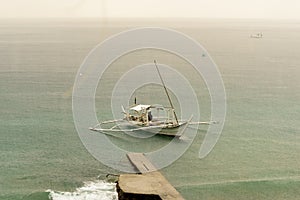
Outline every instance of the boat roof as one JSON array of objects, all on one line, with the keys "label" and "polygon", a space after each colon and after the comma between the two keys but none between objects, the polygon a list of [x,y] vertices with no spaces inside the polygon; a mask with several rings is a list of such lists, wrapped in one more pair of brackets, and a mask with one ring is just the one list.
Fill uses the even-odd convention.
[{"label": "boat roof", "polygon": [[130,108],[130,110],[139,111],[150,108],[152,106],[150,105],[144,105],[141,104],[137,105],[133,107]]}]

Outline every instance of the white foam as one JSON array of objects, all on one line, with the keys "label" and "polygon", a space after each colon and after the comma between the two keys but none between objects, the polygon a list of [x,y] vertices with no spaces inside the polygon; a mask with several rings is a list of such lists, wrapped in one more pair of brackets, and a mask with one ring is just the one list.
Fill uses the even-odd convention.
[{"label": "white foam", "polygon": [[73,192],[66,192],[47,190],[48,193],[49,191],[49,199],[56,200],[100,200],[98,199],[105,200],[117,200],[118,196],[116,190],[116,184],[114,183],[109,183],[102,181],[97,181],[93,182],[86,182],[83,187],[75,189],[77,190]]}]

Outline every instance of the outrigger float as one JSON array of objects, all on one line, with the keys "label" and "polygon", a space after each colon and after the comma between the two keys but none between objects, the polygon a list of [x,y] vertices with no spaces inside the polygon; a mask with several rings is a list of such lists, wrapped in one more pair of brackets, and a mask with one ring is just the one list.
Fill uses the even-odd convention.
[{"label": "outrigger float", "polygon": [[[101,122],[93,127],[88,128],[93,131],[97,131],[102,133],[123,132],[131,132],[146,131],[146,132],[175,137],[181,137],[184,133],[186,129],[189,125],[206,125],[215,124],[215,121],[205,122],[192,122],[192,116],[187,120],[180,120],[178,119],[172,102],[158,67],[156,62],[154,59],[154,63],[167,97],[171,106],[167,107],[155,104],[153,105],[137,104],[135,99],[134,105],[130,106],[126,111],[122,105],[122,111],[124,115],[124,119],[110,120]],[[112,124],[112,126],[108,128],[103,128],[101,127],[109,125]],[[163,112],[164,116],[160,116]]]}]

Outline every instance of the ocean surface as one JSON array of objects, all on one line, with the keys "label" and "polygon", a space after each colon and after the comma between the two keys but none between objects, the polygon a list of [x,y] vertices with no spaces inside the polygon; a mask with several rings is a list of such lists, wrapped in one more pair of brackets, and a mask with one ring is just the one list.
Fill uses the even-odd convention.
[{"label": "ocean surface", "polygon": [[[68,20],[64,19],[50,20],[2,20],[0,22],[0,199],[63,199],[116,199],[114,179],[106,174],[118,174],[122,173],[104,165],[93,157],[84,147],[75,128],[72,112],[72,91],[77,72],[85,58],[94,47],[108,37],[128,29],[146,26],[168,28],[184,33],[204,46],[220,70],[226,92],[227,111],[223,132],[213,151],[204,159],[198,159],[199,149],[207,130],[207,126],[201,126],[190,148],[173,164],[161,170],[163,174],[182,195],[185,199],[300,199],[300,193],[300,52],[300,21],[234,20],[194,20],[186,21],[178,19],[166,21],[116,20],[112,21],[91,19],[85,20]],[[177,69],[190,81],[196,92],[200,103],[201,117],[204,121],[210,119],[210,100],[208,91],[202,78],[185,61],[169,52],[148,49],[132,52],[115,60],[104,75],[105,79],[97,90],[95,106],[98,118],[105,120],[111,117],[109,93],[120,76],[130,67],[151,62],[155,59]],[[118,137],[108,137],[114,144],[129,151],[144,152],[157,150],[170,142],[170,138],[156,136],[143,141],[126,135]],[[161,104],[167,104],[162,88],[154,85],[140,87],[133,96],[138,96],[138,100],[147,103],[155,102]],[[263,33],[263,38],[250,38],[251,34]],[[174,100],[175,107],[179,107],[178,101]],[[170,97],[176,99],[174,95]]]}]

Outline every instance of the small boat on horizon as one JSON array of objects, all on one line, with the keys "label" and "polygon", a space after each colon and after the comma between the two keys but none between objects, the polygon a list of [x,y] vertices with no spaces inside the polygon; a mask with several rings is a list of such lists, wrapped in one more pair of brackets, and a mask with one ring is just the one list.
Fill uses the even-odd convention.
[{"label": "small boat on horizon", "polygon": [[258,34],[250,35],[250,38],[263,38],[263,34],[261,33],[256,33]]}]

